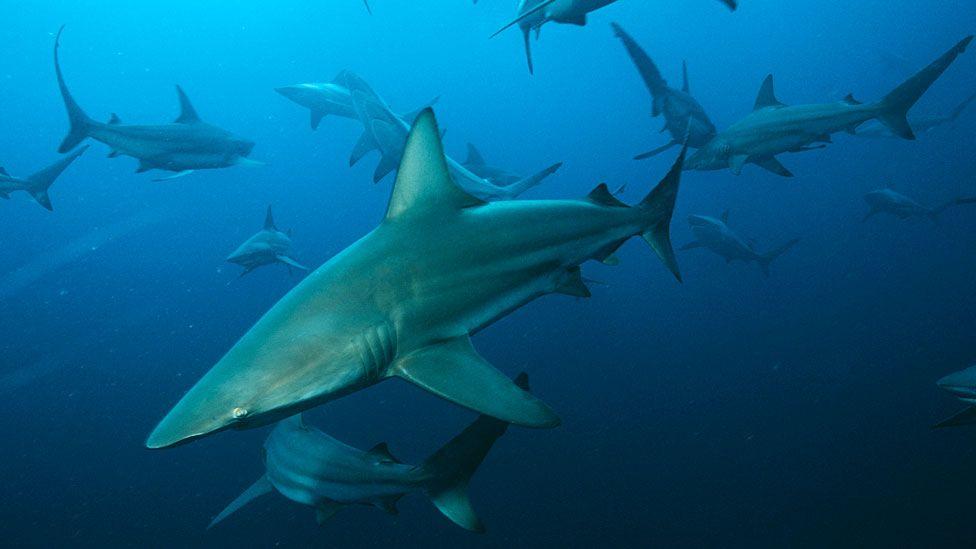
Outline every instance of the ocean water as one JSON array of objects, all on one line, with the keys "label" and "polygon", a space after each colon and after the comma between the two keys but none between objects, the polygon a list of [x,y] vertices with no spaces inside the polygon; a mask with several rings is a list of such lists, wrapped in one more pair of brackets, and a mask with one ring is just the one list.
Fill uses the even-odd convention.
[{"label": "ocean water", "polygon": [[[183,86],[203,119],[257,142],[251,157],[266,165],[202,171],[173,181],[155,182],[130,158],[107,159],[108,148],[96,142],[51,188],[52,213],[19,193],[0,203],[0,437],[2,441],[0,546],[51,547],[695,547],[968,546],[976,534],[970,510],[976,479],[976,429],[930,429],[962,406],[934,381],[976,362],[976,207],[951,208],[937,221],[878,216],[865,223],[865,192],[888,186],[929,205],[976,193],[976,109],[912,142],[838,135],[826,149],[780,157],[797,177],[787,180],[748,165],[740,177],[726,171],[685,173],[672,226],[676,247],[693,240],[686,217],[729,213],[729,226],[761,250],[800,237],[765,278],[756,264],[730,263],[704,250],[677,252],[685,283],[677,283],[644,244],[630,241],[619,253],[620,266],[584,265],[594,297],[543,296],[473,338],[479,352],[505,373],[529,372],[534,391],[561,415],[562,426],[544,432],[513,427],[499,440],[471,482],[471,498],[488,532],[474,535],[450,523],[420,494],[404,498],[395,517],[369,507],[348,508],[320,527],[312,510],[272,493],[207,531],[209,520],[264,472],[259,449],[270,428],[223,432],[174,449],[146,450],[144,441],[157,422],[254,322],[302,279],[277,265],[244,276],[223,258],[259,228],[270,203],[280,228],[293,230],[295,258],[315,268],[379,224],[394,177],[372,184],[375,154],[350,169],[348,154],[362,129],[356,121],[329,117],[311,132],[307,111],[273,92],[280,85],[329,81],[344,68],[360,74],[398,110],[409,110],[435,96],[448,154],[463,159],[466,143],[476,143],[491,163],[525,174],[562,160],[562,170],[523,198],[578,198],[601,182],[627,186],[621,198],[635,203],[665,174],[677,150],[637,163],[631,156],[666,142],[644,86],[609,25],[617,21],[647,50],[674,87],[687,59],[693,93],[721,130],[749,112],[764,75],[775,74],[779,99],[791,104],[833,101],[851,92],[862,101],[875,100],[976,29],[976,5],[970,1],[743,0],[734,14],[713,0],[622,0],[591,15],[587,27],[548,24],[534,44],[535,75],[528,75],[518,30],[487,38],[516,13],[512,0],[371,1],[372,15],[356,0],[316,2],[108,2],[6,3],[0,81],[0,165],[22,176],[53,162],[68,126],[51,59],[55,32],[64,23],[60,61],[77,101],[98,121],[116,113],[127,123],[169,122],[179,111],[173,84]],[[360,449],[385,440],[400,459],[417,464],[475,417],[402,381],[389,381],[307,412],[308,422]],[[968,51],[924,96],[912,114],[943,114],[976,90],[976,51]]]}]

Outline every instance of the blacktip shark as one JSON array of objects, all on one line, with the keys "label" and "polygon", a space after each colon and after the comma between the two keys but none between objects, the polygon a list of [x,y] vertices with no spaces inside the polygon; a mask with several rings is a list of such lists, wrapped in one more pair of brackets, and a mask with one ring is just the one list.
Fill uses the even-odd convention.
[{"label": "blacktip shark", "polygon": [[[909,117],[909,123],[915,133],[920,134],[927,133],[936,128],[953,123],[963,114],[967,108],[976,98],[976,93],[973,93],[946,115],[934,115],[922,117]],[[861,137],[873,138],[882,137],[887,138],[898,137],[882,124],[869,124],[858,130],[856,136]]]},{"label": "blacktip shark", "polygon": [[290,236],[276,228],[271,206],[269,204],[263,228],[240,246],[227,258],[228,262],[242,266],[244,270],[241,276],[248,274],[259,267],[278,263],[286,265],[289,269],[296,268],[305,271],[309,269],[290,257],[292,242]]},{"label": "blacktip shark", "polygon": [[685,148],[665,178],[639,203],[631,207],[612,196],[602,183],[584,199],[485,202],[460,188],[452,179],[433,111],[428,109],[420,115],[411,130],[386,214],[377,228],[314,271],[267,312],[202,379],[198,381],[152,431],[145,444],[151,448],[169,447],[230,428],[244,429],[265,425],[396,376],[459,405],[519,426],[550,429],[561,422],[550,406],[520,388],[479,355],[472,344],[471,336],[540,296],[556,293],[580,297],[590,296],[579,267],[588,260],[607,261],[630,237],[642,236],[678,280],[680,276],[670,237],[670,224],[678,191]]},{"label": "blacktip shark", "polygon": [[686,170],[716,170],[730,168],[735,175],[740,174],[745,164],[752,163],[781,176],[791,178],[792,174],[775,156],[789,152],[801,152],[817,148],[831,142],[831,135],[843,130],[853,134],[862,123],[876,119],[896,135],[905,139],[914,139],[915,135],[907,119],[907,113],[930,87],[968,46],[973,37],[969,36],[961,41],[930,65],[907,80],[878,102],[863,104],[849,95],[842,102],[788,106],[779,101],[775,95],[772,75],[767,76],[756,99],[753,112],[714,137],[708,144],[700,148],[688,159]]},{"label": "blacktip shark", "polygon": [[945,376],[937,382],[938,386],[952,394],[968,405],[964,410],[936,424],[932,428],[938,428],[959,426],[976,424],[976,365],[967,369]]},{"label": "blacktip shark", "polygon": [[793,239],[778,247],[765,253],[756,252],[752,244],[746,242],[727,226],[729,213],[727,210],[719,219],[713,217],[698,215],[689,216],[689,224],[696,240],[682,247],[682,250],[705,248],[725,258],[728,264],[737,259],[748,263],[754,261],[760,266],[764,275],[768,276],[770,264],[798,243],[800,239]]},{"label": "blacktip shark", "polygon": [[59,61],[60,40],[64,27],[60,28],[55,41],[54,60],[58,84],[68,114],[70,129],[59,148],[60,153],[68,152],[89,137],[110,146],[110,159],[119,155],[131,156],[139,161],[137,173],[155,169],[176,172],[175,175],[157,179],[159,181],[184,176],[201,169],[216,169],[239,165],[261,165],[247,158],[254,146],[253,142],[235,136],[227,131],[202,121],[185,93],[179,85],[176,89],[182,111],[174,123],[157,125],[133,125],[123,124],[117,115],[113,114],[107,123],[98,122],[89,117],[76,102],[65,83]]},{"label": "blacktip shark", "polygon": [[681,145],[685,140],[690,148],[698,148],[707,144],[717,133],[716,128],[698,101],[691,96],[686,62],[682,63],[683,86],[680,90],[671,88],[645,50],[616,22],[612,26],[616,35],[623,43],[652,97],[652,118],[663,114],[665,122],[661,132],[668,132],[671,136],[671,141],[665,145],[634,157],[639,160],[650,158],[676,145]]},{"label": "blacktip shark", "polygon": [[[444,515],[456,524],[468,530],[483,533],[485,528],[473,509],[467,491],[469,481],[497,439],[505,433],[509,424],[484,414],[418,466],[406,465],[393,456],[386,443],[379,443],[366,452],[345,444],[304,422],[304,418],[299,414],[286,419],[277,425],[264,443],[265,474],[214,518],[207,528],[211,528],[256,498],[274,491],[297,503],[315,507],[317,521],[321,525],[343,508],[354,505],[374,506],[391,514],[397,514],[396,503],[405,495],[416,492],[424,493]],[[515,384],[525,391],[529,390],[527,376],[523,373],[516,378]]]},{"label": "blacktip shark", "polygon": [[902,219],[907,219],[913,217],[926,217],[934,221],[946,210],[952,206],[976,202],[976,198],[957,198],[933,208],[927,207],[908,197],[889,188],[873,190],[866,194],[864,198],[870,209],[862,220],[866,221],[875,215],[881,213],[886,213]]},{"label": "blacktip shark", "polygon": [[[411,126],[408,122],[395,115],[381,98],[362,83],[357,84],[352,75],[349,80],[353,98],[353,104],[364,127],[363,137],[355,148],[349,163],[354,164],[365,154],[373,150],[380,151],[381,157],[373,176],[374,183],[378,182],[395,170],[400,163]],[[511,200],[538,185],[561,168],[562,163],[556,163],[530,176],[519,179],[507,185],[499,185],[477,174],[448,156],[447,163],[453,179],[467,192],[485,201]]]},{"label": "blacktip shark", "polygon": [[[523,35],[525,51],[530,74],[534,73],[534,67],[531,48],[530,35],[534,30],[536,39],[538,39],[543,25],[550,22],[580,26],[585,26],[588,21],[588,15],[593,12],[616,2],[618,0],[520,0],[518,5],[516,18],[494,33],[493,37],[516,25],[521,29]],[[737,0],[719,0],[734,11],[737,6]]]},{"label": "blacktip shark", "polygon": [[11,193],[20,191],[29,194],[36,202],[49,211],[54,211],[49,195],[49,190],[51,186],[64,170],[89,148],[85,146],[39,171],[26,177],[13,177],[4,168],[0,166],[0,198],[9,199]]}]

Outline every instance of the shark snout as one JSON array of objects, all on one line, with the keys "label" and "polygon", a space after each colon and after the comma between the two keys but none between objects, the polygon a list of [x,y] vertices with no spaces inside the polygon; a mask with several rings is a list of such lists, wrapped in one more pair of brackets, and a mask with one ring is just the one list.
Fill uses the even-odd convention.
[{"label": "shark snout", "polygon": [[968,369],[945,376],[937,381],[937,386],[961,398],[972,398],[976,397],[976,367],[972,367]]}]

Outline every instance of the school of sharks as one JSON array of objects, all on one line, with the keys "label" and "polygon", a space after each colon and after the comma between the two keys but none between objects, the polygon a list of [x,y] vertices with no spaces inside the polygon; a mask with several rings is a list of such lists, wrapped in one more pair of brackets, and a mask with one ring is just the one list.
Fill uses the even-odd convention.
[{"label": "school of sharks", "polygon": [[[395,515],[399,499],[413,493],[424,495],[447,520],[474,533],[487,530],[467,493],[471,478],[508,428],[551,429],[561,426],[560,410],[530,388],[528,373],[508,376],[509,365],[490,363],[478,350],[471,337],[524,306],[550,293],[589,299],[597,282],[583,273],[590,261],[618,268],[618,250],[631,239],[644,242],[676,285],[682,282],[681,256],[708,251],[729,262],[754,263],[767,278],[779,257],[803,252],[802,234],[762,247],[737,232],[734,211],[703,211],[676,221],[674,213],[690,173],[726,170],[745,179],[754,169],[784,178],[803,177],[789,167],[790,155],[819,155],[838,135],[909,140],[960,118],[976,96],[961,97],[952,112],[927,118],[913,115],[913,108],[967,50],[974,36],[960,36],[878,98],[824,98],[824,103],[796,104],[776,91],[773,74],[757,83],[757,96],[738,99],[751,109],[725,128],[714,123],[709,107],[695,95],[709,80],[680,59],[668,59],[668,65],[681,64],[681,74],[663,74],[641,36],[630,34],[626,21],[596,20],[615,0],[519,0],[513,18],[499,23],[496,41],[520,31],[524,40],[525,68],[536,79],[545,78],[545,68],[533,57],[532,42],[547,25],[577,26],[576,32],[607,30],[608,52],[628,58],[636,73],[620,74],[620,85],[646,85],[651,118],[663,122],[659,137],[649,137],[646,150],[623,151],[615,161],[639,163],[665,155],[670,168],[639,190],[643,197],[631,203],[624,200],[624,188],[593,181],[592,192],[577,199],[525,199],[524,194],[544,195],[549,181],[572,176],[555,151],[525,173],[494,165],[471,143],[463,160],[446,155],[437,114],[439,97],[406,107],[349,68],[329,80],[281,84],[275,98],[307,113],[311,131],[328,133],[332,118],[346,119],[362,132],[348,147],[350,166],[376,159],[370,183],[389,186],[389,201],[375,228],[319,266],[295,251],[294,241],[313,237],[290,225],[273,206],[247,214],[254,222],[244,242],[226,242],[226,260],[242,276],[272,266],[298,282],[230,346],[203,377],[187,382],[185,393],[146,435],[145,447],[173,452],[204,437],[234,437],[233,431],[270,426],[264,445],[246,458],[263,464],[261,476],[200,522],[200,528],[234,529],[234,514],[250,502],[272,493],[309,508],[309,517],[336,528],[345,507],[366,505]],[[58,177],[71,177],[70,165],[87,153],[135,159],[138,176],[165,185],[204,179],[211,170],[263,168],[246,133],[207,122],[208,113],[193,106],[191,86],[174,88],[178,116],[170,122],[141,123],[76,98],[73,79],[83,58],[110,54],[74,43],[71,23],[57,29],[52,42],[54,81],[65,106],[67,130],[62,141],[51,145],[51,163],[30,175],[13,176],[0,167],[0,199],[22,192],[57,217]],[[374,386],[391,378],[401,379],[478,416],[470,425],[416,465],[397,459],[386,442],[365,450],[345,444],[310,423],[304,412]],[[964,193],[941,201],[900,193],[879,180],[876,190],[863,195],[864,217],[851,223],[877,223],[877,216],[936,221],[949,210],[976,216],[976,196]],[[966,404],[962,412],[934,423],[938,428],[976,424],[976,366],[940,378],[936,385]],[[745,16],[735,0],[700,0],[710,8]],[[694,240],[672,242],[671,226],[686,221]],[[358,5],[372,20],[383,17],[383,1]]]}]

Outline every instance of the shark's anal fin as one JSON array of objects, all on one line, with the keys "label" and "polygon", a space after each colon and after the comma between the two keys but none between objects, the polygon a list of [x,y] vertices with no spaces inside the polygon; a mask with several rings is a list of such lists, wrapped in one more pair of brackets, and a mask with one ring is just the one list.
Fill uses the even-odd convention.
[{"label": "shark's anal fin", "polygon": [[316,512],[316,521],[319,526],[323,525],[337,513],[342,507],[340,503],[324,500],[315,504]]},{"label": "shark's anal fin", "polygon": [[558,293],[574,297],[583,298],[591,297],[591,293],[582,276],[580,266],[574,266],[565,271],[561,276],[557,283],[555,291]]},{"label": "shark's anal fin", "polygon": [[480,356],[472,345],[468,335],[461,335],[426,347],[408,354],[395,362],[392,369],[394,374],[454,403],[507,422],[528,427],[549,428],[557,426],[560,422],[558,416],[542,401],[520,388]]},{"label": "shark's anal fin", "polygon": [[381,442],[370,449],[366,454],[376,461],[376,463],[392,463],[401,464],[403,462],[394,457],[390,451],[387,442]]},{"label": "shark's anal fin", "polygon": [[266,475],[263,475],[239,496],[234,500],[219,514],[212,520],[208,527],[211,528],[253,500],[270,492],[274,489]]},{"label": "shark's anal fin", "polygon": [[976,424],[976,406],[971,406],[933,426],[933,428],[941,428]]}]

